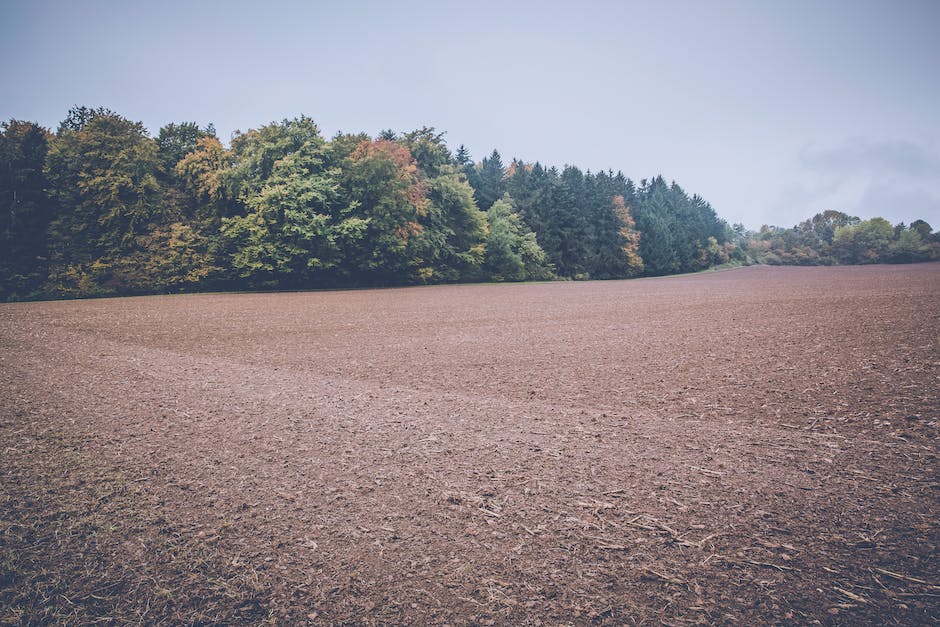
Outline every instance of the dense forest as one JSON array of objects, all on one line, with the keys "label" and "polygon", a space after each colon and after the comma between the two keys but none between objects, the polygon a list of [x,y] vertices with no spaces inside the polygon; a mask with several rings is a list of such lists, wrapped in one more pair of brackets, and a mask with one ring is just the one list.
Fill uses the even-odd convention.
[{"label": "dense forest", "polygon": [[0,125],[0,300],[233,289],[295,289],[494,280],[604,279],[691,272],[726,263],[831,263],[906,262],[938,258],[940,241],[926,222],[894,226],[879,218],[865,221],[828,211],[794,228],[763,227],[757,234],[725,224],[706,201],[659,176],[636,184],[619,172],[584,172],[570,165],[561,170],[514,160],[505,165],[497,150],[476,163],[462,146],[454,154],[432,127],[406,133],[338,134],[328,141],[309,117],[299,117],[234,134],[227,148],[212,129],[188,122],[167,124],[153,138],[143,126],[105,108],[75,107],[53,133],[35,123],[15,120]]}]

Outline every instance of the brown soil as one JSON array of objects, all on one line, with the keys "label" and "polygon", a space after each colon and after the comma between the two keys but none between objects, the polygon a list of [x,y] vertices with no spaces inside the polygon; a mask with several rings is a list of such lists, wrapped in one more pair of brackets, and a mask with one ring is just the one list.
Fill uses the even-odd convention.
[{"label": "brown soil", "polygon": [[0,305],[0,622],[393,623],[931,623],[940,619],[938,472],[940,264],[851,268],[748,268],[720,273],[637,281],[434,287],[344,292],[175,296]]}]

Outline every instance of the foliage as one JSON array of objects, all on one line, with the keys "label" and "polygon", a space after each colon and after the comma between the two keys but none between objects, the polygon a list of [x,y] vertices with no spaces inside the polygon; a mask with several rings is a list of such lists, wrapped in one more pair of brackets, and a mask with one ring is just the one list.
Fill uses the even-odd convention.
[{"label": "foliage", "polygon": [[636,199],[632,182],[620,173],[585,174],[571,165],[559,173],[556,169],[514,161],[508,169],[505,184],[521,216],[534,231],[556,272],[561,276],[573,278],[622,278],[637,275],[644,266],[638,254],[639,238],[629,205]]},{"label": "foliage", "polygon": [[485,158],[478,164],[474,166],[467,165],[465,171],[471,184],[474,188],[476,202],[481,210],[486,211],[501,197],[504,190],[504,176],[506,172],[502,162],[501,156],[498,151],[494,149],[490,156]]},{"label": "foliage", "polygon": [[33,123],[13,120],[0,126],[0,300],[195,290],[430,283],[485,280],[512,281],[553,278],[610,279],[695,271],[726,263],[824,264],[843,263],[906,263],[940,258],[940,236],[923,220],[893,226],[881,218],[864,220],[829,209],[791,228],[764,226],[757,233],[724,222],[703,199],[658,176],[636,184],[620,172],[585,172],[571,165],[559,169],[513,159],[507,167],[496,149],[476,164],[464,145],[451,153],[441,132],[427,126],[404,134],[385,129],[375,139],[364,133],[338,133],[327,141],[311,118],[303,116],[236,133],[226,148],[212,129],[188,122],[166,124],[153,139],[142,125],[105,108],[73,107],[53,134]]},{"label": "foliage", "polygon": [[882,218],[873,219],[846,226],[836,226],[832,243],[833,254],[837,260],[843,263],[854,264],[874,263],[887,260],[889,247],[894,235],[894,229],[890,223]]},{"label": "foliage", "polygon": [[47,183],[43,170],[51,134],[35,123],[12,120],[0,126],[0,301],[26,297],[36,290],[45,278],[46,272],[47,241],[46,232],[54,210],[53,202],[45,192]]},{"label": "foliage", "polygon": [[414,159],[417,165],[427,177],[432,178],[439,176],[447,168],[455,164],[454,160],[443,139],[444,133],[437,133],[434,128],[425,127],[403,135],[400,142],[409,152]]},{"label": "foliage", "polygon": [[232,153],[224,148],[216,137],[203,137],[198,140],[193,150],[181,158],[174,167],[174,173],[183,191],[192,201],[196,209],[196,215],[207,219],[224,213],[223,204],[226,198],[221,175],[232,165]]},{"label": "foliage", "polygon": [[60,135],[65,132],[70,131],[76,132],[82,130],[89,123],[93,120],[99,117],[120,117],[113,111],[103,107],[93,108],[82,106],[77,106],[70,109],[58,128],[57,133]]},{"label": "foliage", "polygon": [[640,254],[644,262],[647,274],[655,275],[698,271],[730,258],[734,252],[734,247],[729,240],[727,224],[718,217],[710,205],[699,196],[689,196],[675,183],[668,184],[659,176],[649,181],[642,181],[635,204],[637,227],[641,233]]},{"label": "foliage", "polygon": [[[50,144],[44,171],[49,185],[49,195],[59,208],[58,216],[51,223],[49,232],[52,269],[51,276],[82,276],[84,281],[93,280],[105,291],[121,290],[126,286],[108,272],[113,260],[135,253],[137,236],[145,234],[153,222],[158,220],[163,209],[157,174],[159,166],[157,146],[141,125],[111,113],[99,113],[91,116],[83,125],[72,124],[65,126]],[[58,286],[51,285],[52,292],[60,291]],[[62,286],[67,292],[73,288]]]},{"label": "foliage", "polygon": [[158,152],[163,170],[168,173],[172,171],[178,162],[190,153],[194,151],[201,140],[208,138],[215,138],[214,127],[210,124],[204,130],[193,122],[184,122],[179,124],[171,123],[161,128],[157,137]]},{"label": "foliage", "polygon": [[894,263],[912,263],[940,258],[940,241],[926,222],[919,219],[906,228],[903,224],[892,226],[888,221],[878,217],[865,221],[838,211],[826,211],[789,229],[764,225],[758,233],[744,235],[742,244],[750,260],[757,263],[807,265]]},{"label": "foliage", "polygon": [[341,210],[341,217],[355,219],[362,228],[355,229],[356,239],[345,241],[345,259],[351,278],[382,283],[394,283],[407,282],[427,273],[425,262],[418,254],[420,237],[425,229],[421,221],[427,214],[427,187],[419,177],[417,165],[406,147],[393,141],[380,139],[373,141],[363,140],[343,164],[341,178],[344,206]]},{"label": "foliage", "polygon": [[[617,261],[624,264],[623,275],[630,276],[642,273],[644,265],[639,253],[639,234],[635,229],[635,223],[625,202],[624,196],[617,194],[611,201],[611,207],[612,213],[619,223],[616,233],[619,239],[619,247],[622,255],[617,254]],[[709,238],[716,247],[718,243],[714,238]]]},{"label": "foliage", "polygon": [[421,280],[427,282],[474,280],[481,278],[481,270],[485,253],[485,241],[488,225],[486,215],[478,209],[473,197],[473,191],[463,173],[455,165],[443,165],[436,168],[438,174],[427,181],[427,197],[426,214],[422,222],[424,227],[416,245],[423,269]]},{"label": "foliage", "polygon": [[536,240],[535,234],[527,228],[521,218],[513,209],[511,198],[506,194],[494,203],[487,212],[487,219],[489,227],[486,242],[486,255],[485,268],[490,278],[496,281],[512,281],[535,280],[551,278],[553,273],[547,262],[547,256]]},{"label": "foliage", "polygon": [[240,137],[234,151],[242,160],[220,175],[227,178],[244,212],[222,219],[221,233],[223,241],[230,253],[231,267],[252,286],[275,286],[280,283],[301,284],[319,270],[332,267],[336,261],[335,235],[330,232],[330,213],[336,202],[339,184],[337,168],[328,167],[326,145],[314,123],[306,117],[271,125]]}]

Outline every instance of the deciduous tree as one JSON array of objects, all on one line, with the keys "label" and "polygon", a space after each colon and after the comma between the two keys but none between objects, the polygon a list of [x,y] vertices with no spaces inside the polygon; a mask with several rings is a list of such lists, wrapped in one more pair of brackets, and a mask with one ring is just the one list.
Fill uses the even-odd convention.
[{"label": "deciduous tree", "polygon": [[[49,183],[50,196],[60,207],[58,216],[51,226],[53,272],[65,277],[62,289],[69,291],[72,276],[94,277],[92,283],[105,290],[122,288],[121,283],[108,272],[115,258],[132,252],[137,244],[135,238],[146,233],[152,224],[161,220],[160,187],[157,178],[159,166],[157,145],[141,124],[108,112],[96,112],[90,115],[86,113],[71,115],[50,145],[44,170]],[[74,117],[82,122],[67,121]],[[86,270],[95,265],[94,273]]]},{"label": "deciduous tree", "polygon": [[51,134],[37,124],[13,119],[0,125],[0,301],[29,296],[44,279],[48,269],[45,264],[47,252],[46,229],[53,216],[54,205],[45,192],[47,184],[43,170]]}]

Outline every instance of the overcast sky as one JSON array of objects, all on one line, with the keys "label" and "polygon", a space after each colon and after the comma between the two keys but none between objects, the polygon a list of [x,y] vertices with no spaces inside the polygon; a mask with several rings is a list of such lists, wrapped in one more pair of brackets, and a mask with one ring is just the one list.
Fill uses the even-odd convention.
[{"label": "overcast sky", "polygon": [[29,119],[54,129],[72,105],[104,106],[145,124],[154,136],[163,124],[175,121],[213,122],[225,142],[233,132],[304,113],[315,119],[328,137],[340,130],[375,134],[386,127],[402,132],[429,125],[443,132],[452,150],[464,143],[477,160],[497,148],[507,164],[512,157],[559,166],[621,170],[636,181],[659,174],[710,201],[722,218],[756,228],[765,223],[788,226],[829,208],[868,218],[878,214],[894,222],[923,218],[940,229],[940,0],[790,0],[594,2],[396,2],[72,1],[64,2],[5,0],[0,6],[3,35],[0,39],[0,119]]}]

